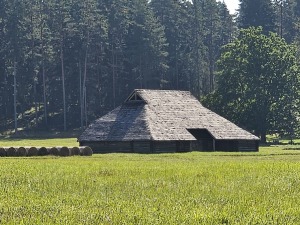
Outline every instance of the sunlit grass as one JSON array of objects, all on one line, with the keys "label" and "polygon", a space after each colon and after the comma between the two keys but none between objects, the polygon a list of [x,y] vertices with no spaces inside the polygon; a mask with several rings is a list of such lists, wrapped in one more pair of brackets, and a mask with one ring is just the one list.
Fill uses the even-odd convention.
[{"label": "sunlit grass", "polygon": [[4,138],[0,139],[0,147],[21,146],[45,146],[49,147],[60,146],[69,146],[69,147],[73,146],[77,146],[79,145],[76,138],[50,138],[46,139],[44,138],[40,139],[36,138],[37,139],[31,138]]},{"label": "sunlit grass", "polygon": [[0,158],[0,224],[300,224],[300,151],[294,150],[284,150],[280,147],[261,147],[261,152],[243,153],[226,153],[222,152],[204,153],[197,152],[174,154],[113,154],[95,155],[91,157],[79,157],[61,158],[57,157],[15,158]]}]

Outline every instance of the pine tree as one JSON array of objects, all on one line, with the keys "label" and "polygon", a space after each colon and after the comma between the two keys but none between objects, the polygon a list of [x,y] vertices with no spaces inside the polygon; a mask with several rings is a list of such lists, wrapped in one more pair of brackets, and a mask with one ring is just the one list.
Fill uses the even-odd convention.
[{"label": "pine tree", "polygon": [[158,89],[162,87],[164,79],[164,75],[167,67],[165,62],[165,58],[167,54],[165,51],[166,43],[164,31],[161,25],[154,16],[152,11],[146,1],[135,0],[137,1],[131,1],[130,6],[130,23],[127,36],[126,34],[125,69],[130,75],[123,83],[128,86],[130,91],[135,88],[154,88]]},{"label": "pine tree", "polygon": [[274,7],[271,0],[241,0],[240,3],[238,22],[239,28],[258,27],[260,26],[263,27],[264,32],[267,33],[271,31],[276,33],[276,17]]}]

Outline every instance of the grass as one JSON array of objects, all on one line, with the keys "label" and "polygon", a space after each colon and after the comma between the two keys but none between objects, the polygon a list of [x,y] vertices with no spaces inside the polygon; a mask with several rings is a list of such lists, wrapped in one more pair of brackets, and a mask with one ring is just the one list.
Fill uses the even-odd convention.
[{"label": "grass", "polygon": [[0,146],[3,147],[9,147],[14,146],[12,147],[21,146],[43,146],[47,147],[64,146],[71,147],[80,145],[79,144],[76,138],[47,138],[49,139],[41,138],[0,138]]},{"label": "grass", "polygon": [[71,157],[67,158],[53,157],[18,158],[0,158],[0,224],[300,224],[300,151],[294,150],[283,150],[281,146],[263,147],[259,153],[228,153],[220,152],[206,153],[196,152],[176,154],[153,154],[149,155],[133,154],[111,154],[95,155],[91,157]]}]

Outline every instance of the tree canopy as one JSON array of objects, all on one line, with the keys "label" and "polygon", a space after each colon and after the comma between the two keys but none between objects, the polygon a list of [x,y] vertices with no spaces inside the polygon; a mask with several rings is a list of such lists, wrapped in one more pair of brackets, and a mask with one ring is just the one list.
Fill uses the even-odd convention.
[{"label": "tree canopy", "polygon": [[262,28],[253,28],[241,30],[240,34],[236,40],[224,47],[218,65],[219,72],[217,82],[218,87],[216,91],[205,99],[205,103],[219,113],[261,136],[262,141],[266,141],[266,134],[275,130],[289,133],[293,133],[296,126],[299,103],[299,68],[296,56],[297,51],[295,47],[286,43],[284,40],[274,33],[267,35],[263,34]]}]

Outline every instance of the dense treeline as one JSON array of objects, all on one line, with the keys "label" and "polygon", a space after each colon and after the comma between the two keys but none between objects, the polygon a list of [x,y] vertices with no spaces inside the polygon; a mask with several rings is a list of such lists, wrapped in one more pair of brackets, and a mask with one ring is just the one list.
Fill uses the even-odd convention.
[{"label": "dense treeline", "polygon": [[220,53],[221,46],[230,42],[234,34],[233,18],[229,13],[225,4],[213,0],[209,1],[199,0],[190,1],[178,0],[91,0],[48,0],[0,0],[0,37],[1,41],[0,52],[0,121],[1,131],[16,128],[69,129],[84,126],[96,117],[105,113],[121,103],[128,94],[135,88],[178,89],[191,91],[199,97],[215,89],[215,65]]},{"label": "dense treeline", "polygon": [[[217,76],[226,68],[231,71],[224,60],[224,50],[236,51],[231,48],[221,48],[226,44],[235,42],[240,33],[240,29],[262,26],[262,33],[267,37],[272,31],[289,43],[295,45],[299,53],[300,39],[300,0],[241,0],[237,15],[231,16],[223,1],[211,0],[51,0],[0,0],[0,131],[6,131],[15,129],[57,129],[64,130],[83,127],[97,117],[104,114],[124,101],[125,97],[136,88],[171,89],[190,90],[198,99],[211,93],[221,93],[218,89],[218,84],[229,78]],[[224,115],[250,130],[255,129],[244,124],[240,114],[233,118],[225,113]],[[205,103],[218,111],[217,102],[210,94]],[[285,125],[280,127],[287,127],[291,121],[284,119]],[[235,83],[227,82],[234,91]],[[224,107],[223,112],[230,112]],[[271,125],[273,130],[278,125]],[[260,34],[253,38],[259,39]],[[248,115],[242,118],[252,118]],[[244,74],[251,72],[246,70]]]},{"label": "dense treeline", "polygon": [[206,96],[202,101],[210,108],[234,122],[260,136],[262,142],[266,142],[266,138],[267,134],[287,135],[291,138],[300,135],[299,110],[300,112],[300,94],[299,39],[299,28],[300,16],[299,12],[300,0],[241,0],[239,12],[237,19],[237,24],[240,29],[239,34],[233,42],[223,47],[222,52],[218,62],[218,74],[217,78],[218,88],[212,93]]}]

